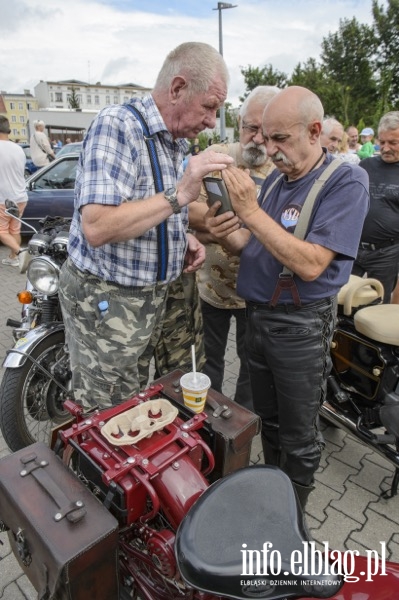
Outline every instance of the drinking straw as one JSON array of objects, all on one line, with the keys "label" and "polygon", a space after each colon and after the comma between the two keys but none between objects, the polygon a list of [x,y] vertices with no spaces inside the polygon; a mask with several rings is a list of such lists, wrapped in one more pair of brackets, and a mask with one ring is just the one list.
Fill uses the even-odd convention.
[{"label": "drinking straw", "polygon": [[191,347],[192,365],[192,370],[194,374],[194,376],[193,378],[195,382],[197,380],[196,371],[196,358],[195,351],[195,347],[194,343]]}]

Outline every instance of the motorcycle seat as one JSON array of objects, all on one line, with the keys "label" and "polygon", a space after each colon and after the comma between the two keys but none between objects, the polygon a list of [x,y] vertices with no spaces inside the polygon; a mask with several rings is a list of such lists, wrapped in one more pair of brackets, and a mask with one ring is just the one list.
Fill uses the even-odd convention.
[{"label": "motorcycle seat", "polygon": [[[240,469],[219,480],[204,492],[189,511],[179,527],[176,536],[176,556],[182,577],[191,586],[204,592],[223,597],[240,599],[254,597],[272,600],[310,596],[316,598],[327,598],[340,590],[342,577],[333,573],[327,560],[322,562],[321,555],[313,555],[315,571],[324,575],[312,575],[303,565],[310,565],[312,543],[308,532],[296,493],[288,476],[275,466],[260,465]],[[302,569],[302,575],[298,575],[297,568]],[[300,561],[294,565],[293,557]]]},{"label": "motorcycle seat", "polygon": [[379,305],[365,307],[354,314],[354,323],[356,331],[369,338],[378,342],[395,346],[399,346],[399,305],[395,304],[383,304]]},{"label": "motorcycle seat", "polygon": [[337,299],[338,305],[343,306],[343,311],[346,316],[350,316],[354,308],[382,302],[384,291],[383,285],[377,279],[369,278],[363,278],[355,275],[351,275],[348,281],[340,290]]}]

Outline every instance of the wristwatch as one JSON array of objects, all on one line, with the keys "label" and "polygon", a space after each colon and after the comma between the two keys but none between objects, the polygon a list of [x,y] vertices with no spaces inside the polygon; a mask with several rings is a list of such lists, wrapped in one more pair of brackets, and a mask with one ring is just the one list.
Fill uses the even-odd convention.
[{"label": "wristwatch", "polygon": [[178,214],[181,213],[181,208],[178,202],[177,197],[177,191],[175,187],[173,187],[164,191],[164,196],[171,206],[174,214]]}]

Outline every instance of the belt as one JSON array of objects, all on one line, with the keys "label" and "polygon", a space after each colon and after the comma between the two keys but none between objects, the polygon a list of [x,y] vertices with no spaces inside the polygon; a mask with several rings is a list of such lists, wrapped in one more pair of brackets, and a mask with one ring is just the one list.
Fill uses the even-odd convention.
[{"label": "belt", "polygon": [[336,296],[334,296],[321,299],[312,303],[306,303],[299,306],[292,304],[277,304],[274,308],[268,303],[258,303],[250,301],[247,301],[246,304],[247,309],[251,311],[264,310],[264,311],[285,312],[287,313],[294,312],[301,310],[310,310],[332,305]]},{"label": "belt", "polygon": [[72,260],[68,257],[66,263],[66,267],[75,275],[84,281],[99,286],[106,284],[110,288],[117,290],[119,294],[127,296],[137,292],[146,292],[153,289],[158,290],[163,290],[169,285],[162,282],[154,282],[153,284],[149,284],[145,286],[125,286],[121,284],[102,279],[95,275],[87,271],[82,271],[76,267]]},{"label": "belt", "polygon": [[387,247],[399,244],[399,238],[395,238],[395,239],[386,240],[386,241],[379,243],[360,242],[359,247],[364,250],[371,250],[373,251]]}]

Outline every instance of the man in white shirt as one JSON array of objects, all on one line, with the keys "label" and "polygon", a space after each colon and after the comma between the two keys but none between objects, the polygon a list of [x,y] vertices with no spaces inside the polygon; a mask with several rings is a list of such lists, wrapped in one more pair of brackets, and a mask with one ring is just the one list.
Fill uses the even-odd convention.
[{"label": "man in white shirt", "polygon": [[33,123],[35,130],[30,139],[30,143],[31,157],[34,164],[38,167],[42,167],[50,163],[55,157],[55,153],[50,144],[46,134],[44,133],[45,123],[40,120],[35,120]]},{"label": "man in white shirt", "polygon": [[3,265],[15,266],[19,266],[17,255],[20,249],[21,240],[20,231],[21,225],[19,221],[5,214],[5,200],[11,200],[17,203],[20,215],[22,215],[28,199],[25,182],[24,174],[26,158],[23,150],[19,145],[9,140],[10,127],[8,119],[4,116],[0,116],[0,241],[10,249],[9,257],[2,260]]}]

